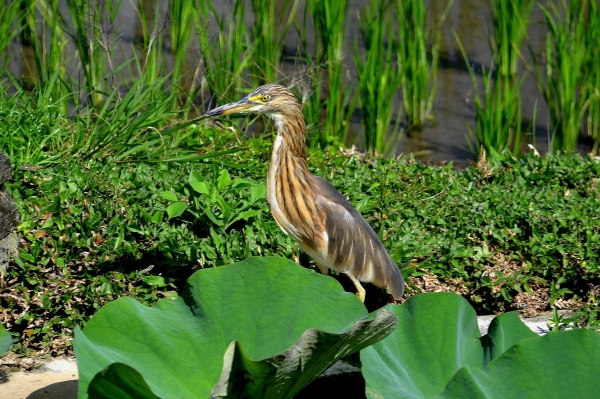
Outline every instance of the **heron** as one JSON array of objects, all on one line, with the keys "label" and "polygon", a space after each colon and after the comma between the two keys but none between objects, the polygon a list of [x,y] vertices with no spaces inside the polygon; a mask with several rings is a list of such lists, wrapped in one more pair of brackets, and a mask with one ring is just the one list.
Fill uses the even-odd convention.
[{"label": "heron", "polygon": [[328,275],[329,269],[346,274],[356,287],[358,297],[364,303],[365,291],[360,282],[369,282],[381,288],[386,288],[397,301],[404,294],[404,278],[376,233],[363,216],[327,181],[310,173],[307,165],[306,148],[306,126],[300,103],[289,89],[277,84],[267,84],[259,87],[241,99],[218,107],[204,114],[211,117],[246,113],[264,114],[273,120],[277,134],[274,142],[267,174],[267,201],[273,217],[283,232],[295,239],[302,250],[312,257],[322,274]]}]

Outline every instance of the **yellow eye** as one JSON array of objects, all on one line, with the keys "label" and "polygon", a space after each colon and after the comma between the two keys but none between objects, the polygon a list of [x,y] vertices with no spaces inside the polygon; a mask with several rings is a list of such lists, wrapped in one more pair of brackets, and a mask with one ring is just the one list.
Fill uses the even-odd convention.
[{"label": "yellow eye", "polygon": [[261,101],[263,102],[267,102],[272,98],[268,95],[264,95],[261,97]]}]

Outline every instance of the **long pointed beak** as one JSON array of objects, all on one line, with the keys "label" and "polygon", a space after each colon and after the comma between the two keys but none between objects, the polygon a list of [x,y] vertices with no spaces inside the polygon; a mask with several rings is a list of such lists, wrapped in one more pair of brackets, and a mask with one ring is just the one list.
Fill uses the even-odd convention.
[{"label": "long pointed beak", "polygon": [[206,113],[205,116],[216,116],[247,112],[253,105],[248,101],[248,97],[245,97],[240,100],[223,105],[212,110]]}]

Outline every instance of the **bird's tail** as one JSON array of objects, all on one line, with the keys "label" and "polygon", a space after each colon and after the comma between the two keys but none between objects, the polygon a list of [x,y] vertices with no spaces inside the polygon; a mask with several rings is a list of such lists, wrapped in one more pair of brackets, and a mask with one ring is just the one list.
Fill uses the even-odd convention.
[{"label": "bird's tail", "polygon": [[400,270],[398,266],[393,263],[393,267],[389,267],[389,271],[388,276],[386,283],[386,287],[391,293],[395,300],[400,300],[404,293],[404,288],[405,284],[404,279]]}]

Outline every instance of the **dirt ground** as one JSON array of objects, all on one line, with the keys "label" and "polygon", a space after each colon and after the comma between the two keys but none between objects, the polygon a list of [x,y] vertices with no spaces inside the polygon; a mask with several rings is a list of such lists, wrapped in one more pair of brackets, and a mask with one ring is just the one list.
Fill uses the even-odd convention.
[{"label": "dirt ground", "polygon": [[17,368],[15,371],[7,370],[0,372],[0,398],[5,399],[77,399],[77,382],[78,376],[75,358],[57,358],[44,362],[42,366],[31,371],[24,371]]}]

